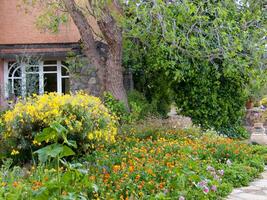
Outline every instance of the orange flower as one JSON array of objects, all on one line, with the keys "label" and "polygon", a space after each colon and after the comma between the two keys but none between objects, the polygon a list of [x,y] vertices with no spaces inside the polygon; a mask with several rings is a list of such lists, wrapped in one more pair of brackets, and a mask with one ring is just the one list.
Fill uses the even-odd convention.
[{"label": "orange flower", "polygon": [[162,182],[159,184],[159,188],[162,189],[164,187],[164,183]]},{"label": "orange flower", "polygon": [[135,179],[137,182],[140,178],[140,175],[137,175]]},{"label": "orange flower", "polygon": [[174,165],[172,162],[168,162],[166,163],[167,167],[171,168],[175,166]]},{"label": "orange flower", "polygon": [[134,166],[130,165],[132,166],[129,166],[129,171],[132,173],[134,170]]},{"label": "orange flower", "polygon": [[34,181],[33,184],[38,187],[41,187],[43,185],[42,182],[38,181]]},{"label": "orange flower", "polygon": [[113,166],[113,170],[116,174],[121,168],[121,166],[119,165],[115,165]]},{"label": "orange flower", "polygon": [[110,174],[108,173],[107,172],[104,176],[104,183],[107,183],[109,178],[110,178]]},{"label": "orange flower", "polygon": [[89,180],[94,181],[95,181],[96,177],[95,176],[91,176],[90,175]]},{"label": "orange flower", "polygon": [[16,181],[12,184],[14,188],[15,187],[16,187],[20,184]]},{"label": "orange flower", "polygon": [[151,175],[153,174],[153,171],[150,167],[148,170],[147,168],[147,173]]},{"label": "orange flower", "polygon": [[142,189],[143,187],[143,185],[141,183],[139,186],[138,184],[138,189]]}]

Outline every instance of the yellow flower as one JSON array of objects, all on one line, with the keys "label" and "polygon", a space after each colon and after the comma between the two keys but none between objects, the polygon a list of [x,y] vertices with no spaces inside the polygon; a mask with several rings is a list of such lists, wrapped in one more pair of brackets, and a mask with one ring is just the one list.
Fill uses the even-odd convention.
[{"label": "yellow flower", "polygon": [[1,185],[2,186],[4,187],[8,184],[6,182],[2,182]]},{"label": "yellow flower", "polygon": [[33,144],[36,145],[41,146],[41,143],[35,140],[33,140]]},{"label": "yellow flower", "polygon": [[88,139],[91,140],[95,139],[94,138],[94,137],[93,133],[89,133],[88,135]]},{"label": "yellow flower", "polygon": [[11,153],[11,155],[15,155],[19,154],[19,151],[18,151],[14,149],[13,149]]}]

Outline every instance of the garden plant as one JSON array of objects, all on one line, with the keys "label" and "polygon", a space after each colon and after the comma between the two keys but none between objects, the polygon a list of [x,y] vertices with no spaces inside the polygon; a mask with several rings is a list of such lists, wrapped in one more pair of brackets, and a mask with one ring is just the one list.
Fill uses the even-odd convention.
[{"label": "garden plant", "polygon": [[229,194],[234,187],[246,186],[264,170],[264,166],[267,162],[267,148],[259,146],[252,146],[241,140],[235,140],[220,136],[214,131],[203,131],[198,128],[176,129],[151,125],[147,126],[134,123],[121,125],[117,134],[117,117],[111,113],[111,109],[107,109],[98,98],[80,93],[73,95],[60,95],[51,93],[40,96],[34,96],[26,101],[20,100],[13,108],[2,115],[2,133],[1,137],[2,147],[2,166],[0,172],[1,185],[0,190],[0,198],[5,199],[19,200],[38,199],[42,200],[49,199],[162,199],[196,200],[221,199]]},{"label": "garden plant", "polygon": [[[40,95],[33,94],[25,98],[15,97],[16,101],[0,114],[0,199],[7,200],[163,200],[218,200],[226,198],[233,188],[246,186],[263,172],[267,161],[267,146],[252,145],[248,142],[249,132],[244,128],[245,104],[252,97],[259,99],[266,83],[266,6],[262,0],[223,0],[219,1],[207,0],[145,0],[21,0],[20,8],[27,11],[40,10],[36,17],[38,28],[55,32],[61,31],[61,25],[70,21],[75,25],[80,35],[79,47],[71,47],[76,53],[72,52],[66,62],[70,70],[70,90],[75,90],[72,85],[77,74],[86,79],[79,79],[84,91],[67,94],[47,93],[40,91]],[[186,128],[180,128],[169,125],[166,119],[171,106],[177,108],[177,113],[191,118],[194,125]],[[123,73],[126,67],[133,76],[134,90],[127,92],[124,87]],[[264,108],[267,103],[266,96],[260,102]],[[64,52],[55,50],[53,56]],[[25,87],[21,76],[21,84],[22,91]],[[153,123],[148,123],[148,119],[156,118]],[[266,123],[267,110],[263,115]],[[93,78],[86,78],[94,74]]]}]

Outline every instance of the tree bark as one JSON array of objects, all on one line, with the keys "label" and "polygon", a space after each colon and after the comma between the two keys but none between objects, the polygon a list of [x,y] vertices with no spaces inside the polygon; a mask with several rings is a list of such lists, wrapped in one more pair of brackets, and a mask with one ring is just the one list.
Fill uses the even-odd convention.
[{"label": "tree bark", "polygon": [[95,69],[96,71],[100,86],[100,92],[99,96],[102,95],[105,90],[106,90],[105,85],[105,65],[101,59],[101,57],[96,47],[96,42],[94,38],[94,33],[93,35],[92,29],[87,19],[80,9],[78,8],[76,2],[75,4],[75,0],[63,0],[66,8],[72,18],[72,19],[77,27],[81,36],[82,41],[84,45],[83,51],[86,56]]},{"label": "tree bark", "polygon": [[102,92],[106,90],[110,91],[115,98],[123,102],[128,110],[129,110],[128,100],[127,97],[123,82],[122,54],[122,31],[120,27],[119,27],[111,13],[116,12],[117,14],[121,14],[122,10],[117,0],[113,0],[112,3],[107,5],[102,8],[102,15],[96,18],[98,24],[101,32],[108,47],[108,52],[107,59],[105,64],[102,62],[101,57],[96,47],[96,43],[92,29],[86,17],[78,7],[74,0],[63,0],[66,7],[78,29],[85,47],[84,52],[91,62],[97,71],[97,75],[100,81]]},{"label": "tree bark", "polygon": [[107,62],[107,87],[106,89],[112,93],[114,97],[122,101],[126,106],[129,111],[128,101],[125,88],[124,89],[123,78],[123,70],[121,60],[122,60],[122,56],[120,48],[121,48],[118,44],[117,48],[113,48],[115,49],[109,51],[108,53]]},{"label": "tree bark", "polygon": [[122,29],[118,25],[116,21],[110,12],[114,12],[117,14],[122,14],[122,10],[117,0],[113,0],[112,3],[102,8],[104,13],[102,17],[97,22],[100,29],[102,33],[104,38],[108,45],[108,54],[106,64],[107,82],[106,89],[112,93],[114,97],[118,99],[123,102],[128,110],[129,111],[128,99],[127,96],[126,91],[124,87],[123,80],[122,54]]}]

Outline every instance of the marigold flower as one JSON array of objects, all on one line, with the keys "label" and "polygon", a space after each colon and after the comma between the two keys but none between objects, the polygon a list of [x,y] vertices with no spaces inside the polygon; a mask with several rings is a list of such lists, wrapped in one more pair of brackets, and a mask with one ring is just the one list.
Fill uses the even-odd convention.
[{"label": "marigold flower", "polygon": [[113,170],[116,174],[121,168],[121,166],[119,165],[115,165],[113,166]]},{"label": "marigold flower", "polygon": [[16,181],[12,184],[13,186],[14,187],[18,187],[19,183]]},{"label": "marigold flower", "polygon": [[129,171],[132,173],[134,170],[134,166],[130,165],[132,166],[129,166]]}]

